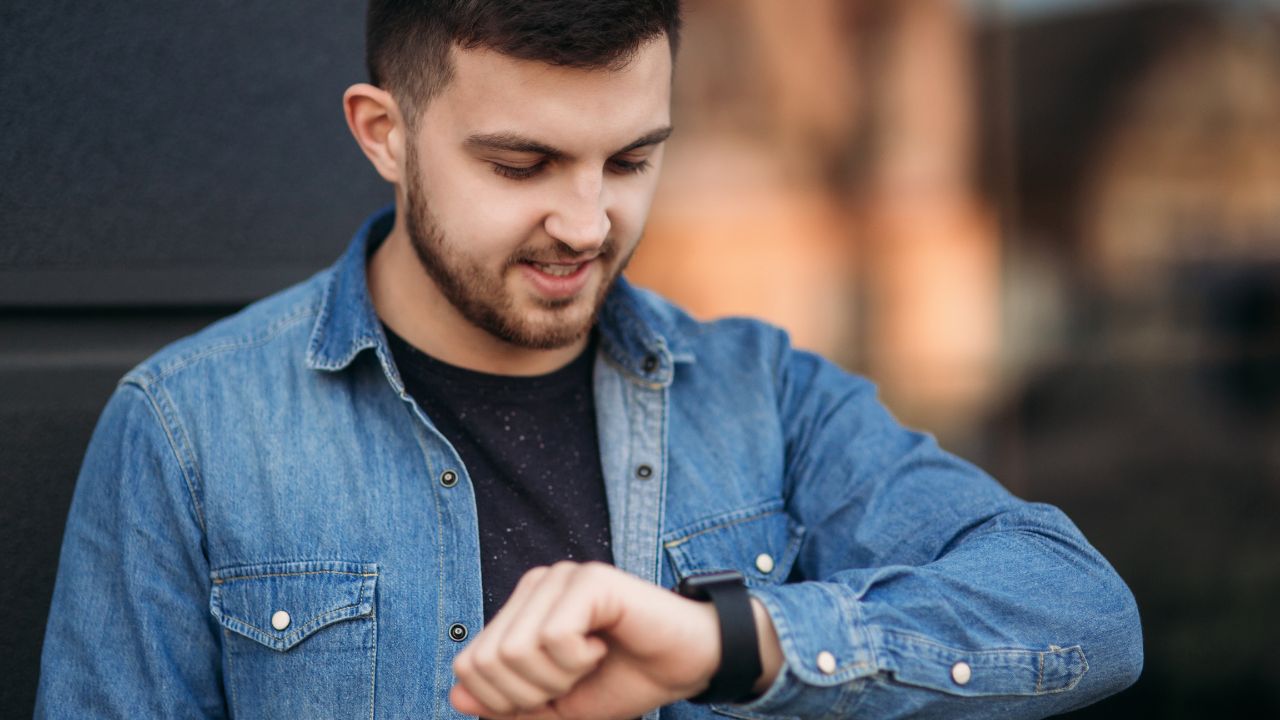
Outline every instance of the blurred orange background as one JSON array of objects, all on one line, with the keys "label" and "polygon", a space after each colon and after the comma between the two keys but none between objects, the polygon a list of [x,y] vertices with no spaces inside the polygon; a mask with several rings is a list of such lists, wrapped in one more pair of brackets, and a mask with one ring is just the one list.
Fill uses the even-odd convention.
[{"label": "blurred orange background", "polygon": [[1258,0],[1203,1],[700,0],[688,4],[687,33],[676,73],[675,128],[650,226],[629,275],[707,318],[735,314],[759,315],[789,330],[796,345],[815,349],[877,382],[887,404],[904,422],[936,433],[944,445],[977,462],[1016,493],[1062,506],[1131,584],[1143,610],[1148,658],[1143,680],[1126,692],[1075,717],[1280,717],[1280,669],[1271,652],[1280,636],[1280,363],[1280,4]]}]

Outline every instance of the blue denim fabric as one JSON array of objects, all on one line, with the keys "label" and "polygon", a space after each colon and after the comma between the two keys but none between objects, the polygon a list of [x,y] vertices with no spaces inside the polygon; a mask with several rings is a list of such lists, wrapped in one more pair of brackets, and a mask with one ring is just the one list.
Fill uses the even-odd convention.
[{"label": "blue denim fabric", "polygon": [[[366,251],[390,226],[386,211],[367,222],[337,265],[159,352],[126,375],[104,410],[85,458],[71,509],[44,647],[37,717],[442,718],[457,716],[447,701],[462,626],[473,637],[483,622],[475,505],[465,466],[403,387],[370,300],[365,279]],[[661,717],[1040,717],[1092,702],[1131,684],[1142,667],[1142,640],[1136,604],[1124,583],[1059,510],[1015,498],[980,470],[939,449],[931,437],[902,428],[878,402],[872,384],[789,346],[785,333],[749,319],[700,324],[655,296],[620,281],[602,312],[594,381],[616,563],[637,576],[671,587],[688,573],[729,568],[741,570],[777,626],[787,665],[767,693],[748,705],[709,708],[680,703],[661,710]]]}]

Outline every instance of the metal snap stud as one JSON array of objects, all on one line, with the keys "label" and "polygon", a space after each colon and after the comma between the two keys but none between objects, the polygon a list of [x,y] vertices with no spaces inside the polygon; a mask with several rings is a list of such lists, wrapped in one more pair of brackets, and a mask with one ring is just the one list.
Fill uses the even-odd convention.
[{"label": "metal snap stud", "polygon": [[273,628],[278,631],[282,631],[289,627],[291,623],[291,618],[289,613],[283,610],[279,610],[272,615],[271,622]]},{"label": "metal snap stud", "polygon": [[755,564],[758,570],[764,574],[768,574],[772,572],[775,566],[773,558],[768,553],[760,553],[755,560]]}]

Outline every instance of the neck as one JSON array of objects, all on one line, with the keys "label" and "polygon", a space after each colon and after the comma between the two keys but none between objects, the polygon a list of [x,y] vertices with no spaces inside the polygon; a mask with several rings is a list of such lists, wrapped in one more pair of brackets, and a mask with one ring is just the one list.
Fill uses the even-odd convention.
[{"label": "neck", "polygon": [[585,349],[589,339],[584,337],[568,346],[547,350],[528,349],[508,343],[471,323],[447,299],[422,267],[411,245],[398,207],[397,218],[390,234],[369,260],[366,277],[375,310],[382,321],[413,346],[446,363],[471,370],[497,375],[528,376],[546,374],[567,365]]}]

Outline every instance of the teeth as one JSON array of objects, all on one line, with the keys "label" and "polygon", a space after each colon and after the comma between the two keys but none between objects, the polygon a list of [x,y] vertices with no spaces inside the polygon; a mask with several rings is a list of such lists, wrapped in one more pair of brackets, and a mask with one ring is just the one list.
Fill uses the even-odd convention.
[{"label": "teeth", "polygon": [[578,269],[578,265],[557,265],[535,264],[535,267],[544,273],[555,276],[567,276],[572,274]]}]

